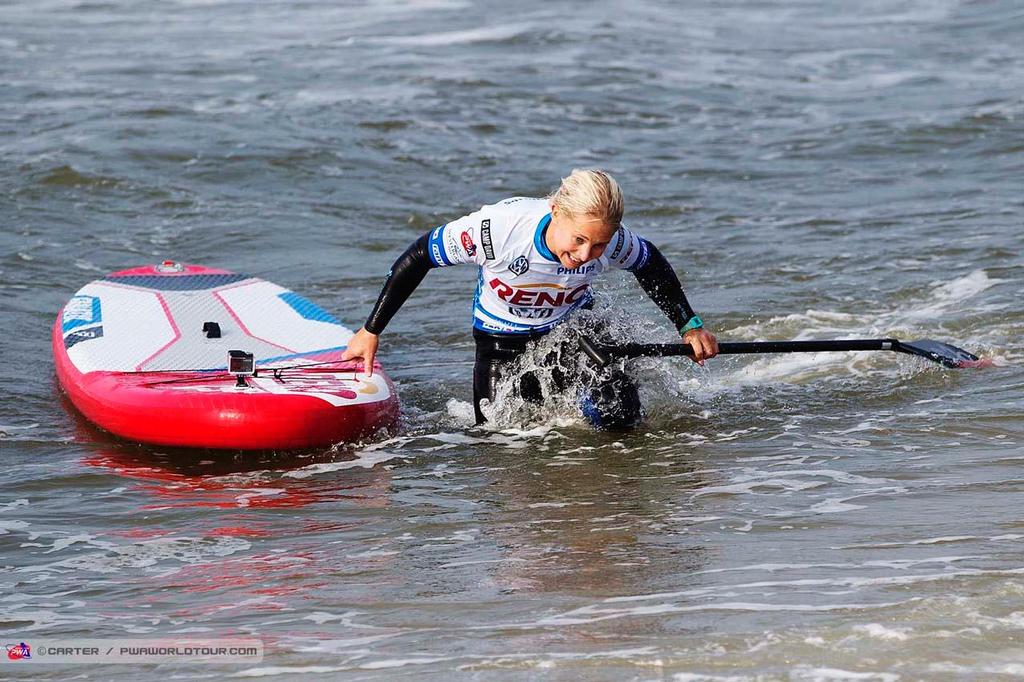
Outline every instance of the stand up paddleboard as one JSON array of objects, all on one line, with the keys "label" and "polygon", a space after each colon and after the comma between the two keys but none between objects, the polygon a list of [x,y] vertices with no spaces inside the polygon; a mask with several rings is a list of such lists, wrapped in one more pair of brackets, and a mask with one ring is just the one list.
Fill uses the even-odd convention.
[{"label": "stand up paddleboard", "polygon": [[373,376],[362,374],[362,362],[341,362],[341,354],[353,334],[336,319],[299,294],[258,278],[219,269],[169,262],[120,271],[85,285],[65,306],[53,326],[52,343],[58,381],[77,409],[98,426],[123,438],[160,445],[228,449],[291,449],[320,447],[355,439],[396,423],[399,405],[392,383],[375,362]]}]

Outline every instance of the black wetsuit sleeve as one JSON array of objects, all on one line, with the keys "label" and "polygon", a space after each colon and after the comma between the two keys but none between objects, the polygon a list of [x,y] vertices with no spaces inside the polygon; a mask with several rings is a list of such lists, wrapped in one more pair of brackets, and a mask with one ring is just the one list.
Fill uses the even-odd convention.
[{"label": "black wetsuit sleeve", "polygon": [[646,262],[640,267],[633,271],[640,285],[647,294],[669,318],[678,331],[695,315],[686,297],[676,273],[660,251],[649,240],[646,244],[649,252]]},{"label": "black wetsuit sleeve", "polygon": [[389,322],[421,282],[429,270],[435,267],[429,255],[429,242],[430,232],[423,235],[410,245],[402,255],[394,262],[374,307],[363,328],[374,334],[380,334]]}]

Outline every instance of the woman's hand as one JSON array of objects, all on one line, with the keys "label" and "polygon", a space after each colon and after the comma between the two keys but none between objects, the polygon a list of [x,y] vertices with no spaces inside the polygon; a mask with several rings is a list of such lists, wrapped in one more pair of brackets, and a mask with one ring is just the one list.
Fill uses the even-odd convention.
[{"label": "woman's hand", "polygon": [[702,366],[705,360],[713,357],[718,354],[718,345],[716,337],[704,328],[688,330],[683,336],[683,342],[691,346],[693,350],[693,360]]},{"label": "woman's hand", "polygon": [[364,373],[372,376],[373,364],[379,342],[379,336],[361,328],[350,340],[348,346],[342,355],[342,361],[345,361],[358,358],[362,358],[364,362]]}]

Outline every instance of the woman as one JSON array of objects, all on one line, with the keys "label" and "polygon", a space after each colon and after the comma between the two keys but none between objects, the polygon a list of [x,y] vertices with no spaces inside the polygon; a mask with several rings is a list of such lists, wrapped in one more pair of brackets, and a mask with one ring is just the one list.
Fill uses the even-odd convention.
[{"label": "woman", "polygon": [[[575,169],[547,199],[512,197],[423,234],[398,258],[365,325],[352,338],[342,359],[362,359],[369,374],[384,328],[431,268],[473,263],[481,267],[474,300],[474,338],[477,346],[474,373],[474,406],[478,425],[487,419],[482,408],[493,399],[497,380],[514,360],[575,311],[592,305],[591,281],[610,267],[632,271],[640,284],[693,349],[693,359],[700,363],[718,353],[717,341],[693,311],[671,266],[655,246],[620,224],[625,203],[617,182],[604,171]],[[603,428],[629,428],[643,418],[635,385],[624,373],[615,370],[584,378],[580,406],[590,423]],[[580,380],[571,363],[566,363],[564,343],[562,350],[548,355],[556,388],[567,388]],[[530,374],[520,377],[519,393],[528,401],[541,402],[540,382]]]}]

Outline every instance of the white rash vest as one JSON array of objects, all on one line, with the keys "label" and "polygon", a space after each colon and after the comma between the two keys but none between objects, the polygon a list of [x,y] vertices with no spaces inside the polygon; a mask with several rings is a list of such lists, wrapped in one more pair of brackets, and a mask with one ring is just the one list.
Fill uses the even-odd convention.
[{"label": "white rash vest", "polygon": [[490,334],[523,334],[547,331],[563,320],[568,314],[591,300],[591,281],[610,267],[632,271],[645,265],[649,255],[648,242],[621,225],[601,256],[575,269],[566,269],[547,247],[544,238],[551,219],[550,208],[547,199],[515,197],[482,208],[475,212],[432,230],[429,239],[429,255],[433,265],[439,267],[470,263],[480,266],[474,305],[474,327]]}]

